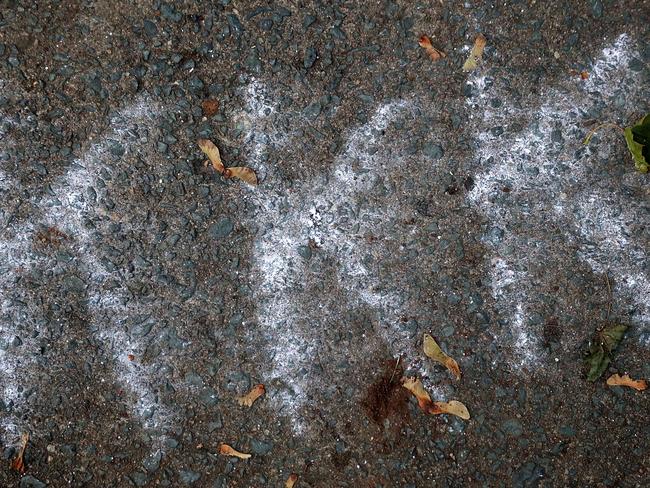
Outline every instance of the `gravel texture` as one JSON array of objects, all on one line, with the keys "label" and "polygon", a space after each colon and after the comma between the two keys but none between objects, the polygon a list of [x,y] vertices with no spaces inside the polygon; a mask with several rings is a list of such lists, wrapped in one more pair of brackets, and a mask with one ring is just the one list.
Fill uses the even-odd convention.
[{"label": "gravel texture", "polygon": [[[603,127],[586,147],[581,143],[591,127],[604,121],[626,126],[650,110],[649,2],[590,0],[578,2],[248,1],[8,1],[0,2],[0,438],[3,460],[0,487],[139,486],[250,487],[283,486],[290,473],[298,474],[298,487],[561,486],[650,487],[649,394],[604,384],[613,372],[650,379],[650,218],[648,176],[637,173],[619,131]],[[630,326],[605,376],[593,384],[585,379],[583,356],[596,329],[614,320]],[[424,415],[399,383],[401,375],[418,375],[434,400],[460,400],[469,408],[471,419]],[[208,137],[219,146],[225,166],[251,166],[261,180],[257,188],[223,178],[207,165],[195,141]],[[422,334],[430,332],[462,368],[460,382],[422,354]],[[488,39],[479,68],[467,74],[461,69],[478,32]],[[23,477],[8,468],[23,431],[31,434]],[[417,44],[423,33],[447,56],[434,63]],[[236,399],[261,382],[267,393],[249,409]],[[218,454],[221,442],[253,456],[246,461]]]}]

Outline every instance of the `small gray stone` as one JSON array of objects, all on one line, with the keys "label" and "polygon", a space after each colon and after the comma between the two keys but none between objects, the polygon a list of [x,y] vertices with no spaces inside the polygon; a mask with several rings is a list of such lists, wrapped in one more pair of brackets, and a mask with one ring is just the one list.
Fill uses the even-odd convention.
[{"label": "small gray stone", "polygon": [[25,475],[21,480],[19,484],[20,488],[45,488],[47,484],[30,475]]},{"label": "small gray stone", "polygon": [[430,143],[428,143],[423,146],[422,151],[424,155],[435,160],[442,158],[444,154],[444,151],[441,145]]},{"label": "small gray stone", "polygon": [[320,115],[322,108],[320,101],[314,101],[303,109],[303,115],[310,119],[315,119]]},{"label": "small gray stone", "polygon": [[314,47],[310,47],[306,49],[304,57],[304,67],[307,69],[311,68],[317,59],[318,55],[317,51]]},{"label": "small gray stone", "polygon": [[254,439],[252,439],[250,443],[252,453],[259,455],[265,455],[269,453],[273,448],[273,442],[269,441],[265,441]]},{"label": "small gray stone", "polygon": [[213,238],[218,239],[222,239],[228,236],[234,229],[234,225],[231,219],[227,217],[223,217],[209,227],[208,231]]},{"label": "small gray stone", "polygon": [[601,0],[591,0],[591,7],[592,13],[595,18],[601,18],[603,15],[603,4]]},{"label": "small gray stone", "polygon": [[310,247],[308,246],[299,246],[298,249],[298,254],[302,257],[307,260],[311,259],[312,255],[312,251]]},{"label": "small gray stone", "polygon": [[181,482],[187,485],[191,485],[197,481],[201,478],[201,474],[197,472],[190,470],[179,470],[179,478]]},{"label": "small gray stone", "polygon": [[215,406],[218,402],[218,397],[216,391],[213,389],[208,387],[203,389],[199,397],[200,401],[207,407],[211,407]]},{"label": "small gray stone", "polygon": [[137,472],[134,472],[129,476],[132,482],[137,486],[144,486],[146,485],[148,481],[148,477],[146,474],[139,471],[135,471]]},{"label": "small gray stone", "polygon": [[153,37],[157,35],[158,31],[157,27],[155,23],[147,19],[146,18],[143,22],[143,28],[145,32],[149,37]]},{"label": "small gray stone", "polygon": [[71,275],[73,276],[68,276],[63,280],[62,285],[63,290],[67,292],[80,293],[84,291],[86,287],[86,283],[77,276]]},{"label": "small gray stone", "polygon": [[159,468],[162,457],[162,453],[163,452],[159,451],[147,457],[143,462],[143,467],[150,473],[156,472]]},{"label": "small gray stone", "polygon": [[505,433],[512,436],[516,437],[520,436],[523,432],[523,427],[520,421],[516,419],[508,419],[501,425],[501,429]]}]

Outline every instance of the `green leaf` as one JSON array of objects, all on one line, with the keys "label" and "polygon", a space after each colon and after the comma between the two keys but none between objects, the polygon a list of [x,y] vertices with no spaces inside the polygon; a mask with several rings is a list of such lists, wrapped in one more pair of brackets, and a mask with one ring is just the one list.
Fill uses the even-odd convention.
[{"label": "green leaf", "polygon": [[650,113],[644,117],[635,125],[625,128],[625,139],[629,150],[635,162],[636,168],[643,173],[647,173],[650,166]]},{"label": "green leaf", "polygon": [[609,365],[610,360],[609,354],[600,346],[595,349],[594,347],[585,361],[589,367],[589,371],[587,375],[587,379],[592,382],[595,382],[605,371]]},{"label": "green leaf", "polygon": [[628,327],[622,324],[612,324],[607,326],[602,330],[601,335],[602,339],[602,343],[608,353],[614,351],[622,339],[624,334]]},{"label": "green leaf", "polygon": [[628,327],[622,324],[611,324],[606,326],[601,330],[596,332],[595,336],[591,343],[588,355],[584,360],[589,368],[587,379],[592,382],[596,381],[607,369],[612,359],[612,354],[621,341]]}]

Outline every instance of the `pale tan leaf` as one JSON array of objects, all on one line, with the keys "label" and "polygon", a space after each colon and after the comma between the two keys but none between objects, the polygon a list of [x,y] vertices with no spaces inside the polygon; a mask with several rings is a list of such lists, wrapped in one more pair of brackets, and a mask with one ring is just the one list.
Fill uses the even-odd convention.
[{"label": "pale tan leaf", "polygon": [[637,390],[638,391],[643,391],[647,389],[647,383],[645,379],[635,380],[631,379],[629,375],[625,375],[621,376],[618,374],[612,374],[607,380],[607,384],[611,386],[626,386]]},{"label": "pale tan leaf", "polygon": [[21,474],[25,473],[24,455],[29,439],[30,435],[26,432],[21,435],[21,440],[17,455],[11,462],[11,468]]},{"label": "pale tan leaf", "polygon": [[486,45],[486,38],[482,34],[478,34],[475,40],[474,44],[468,57],[466,61],[463,66],[463,71],[470,71],[474,70],[477,66],[478,61],[481,59],[484,49]]},{"label": "pale tan leaf", "polygon": [[418,43],[426,52],[432,61],[436,62],[440,59],[445,57],[447,55],[441,51],[434,47],[429,37],[424,35],[419,38]]},{"label": "pale tan leaf", "polygon": [[431,398],[424,388],[423,384],[421,382],[418,378],[414,377],[403,377],[402,380],[402,386],[414,395],[418,401],[418,405],[424,412],[428,412],[432,404]]},{"label": "pale tan leaf", "polygon": [[456,361],[445,353],[440,347],[432,336],[426,333],[425,332],[423,342],[423,349],[426,356],[444,365],[448,370],[453,373],[458,381],[461,376],[460,369]]},{"label": "pale tan leaf", "polygon": [[242,459],[248,459],[252,456],[249,454],[240,452],[233,448],[229,445],[224,443],[220,443],[218,447],[219,451],[219,454],[226,456],[230,456],[235,457]]},{"label": "pale tan leaf", "polygon": [[285,488],[293,488],[295,485],[298,479],[298,475],[294,473],[292,473],[288,478],[285,483]]},{"label": "pale tan leaf", "polygon": [[256,384],[250,391],[250,392],[243,396],[237,398],[238,403],[242,406],[251,407],[256,400],[265,394],[265,386],[262,384]]},{"label": "pale tan leaf", "polygon": [[251,168],[245,167],[231,167],[226,169],[226,177],[232,177],[237,178],[251,185],[257,185],[258,183],[257,177],[255,173]]},{"label": "pale tan leaf", "polygon": [[205,139],[199,139],[198,144],[201,149],[209,158],[212,165],[216,171],[222,174],[225,172],[225,168],[221,160],[219,149],[217,147],[212,141]]},{"label": "pale tan leaf", "polygon": [[470,415],[465,405],[458,401],[454,400],[447,402],[433,402],[418,378],[412,377],[408,378],[402,378],[402,386],[411,392],[417,399],[419,408],[424,412],[431,415],[442,414],[452,414],[464,419],[469,419]]},{"label": "pale tan leaf", "polygon": [[434,414],[451,414],[459,417],[465,420],[470,420],[470,415],[468,410],[464,404],[456,400],[452,400],[448,402],[434,402],[433,407],[429,413]]}]

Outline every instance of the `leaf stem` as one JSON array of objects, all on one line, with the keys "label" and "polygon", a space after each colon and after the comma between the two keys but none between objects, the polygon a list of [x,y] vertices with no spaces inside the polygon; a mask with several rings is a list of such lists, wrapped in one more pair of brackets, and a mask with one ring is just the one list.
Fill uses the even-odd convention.
[{"label": "leaf stem", "polygon": [[591,139],[596,132],[602,128],[607,127],[611,127],[619,129],[622,133],[625,130],[620,126],[614,123],[609,122],[605,122],[605,123],[598,124],[598,125],[590,130],[585,139],[583,142],[584,145],[588,145]]}]

